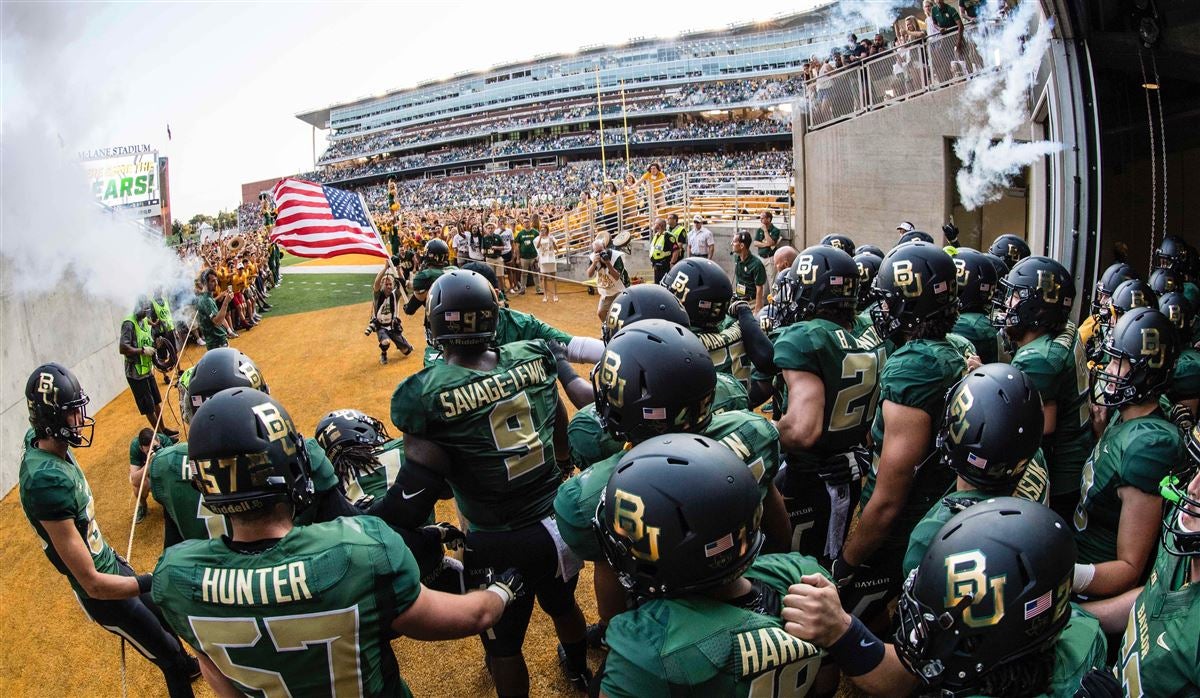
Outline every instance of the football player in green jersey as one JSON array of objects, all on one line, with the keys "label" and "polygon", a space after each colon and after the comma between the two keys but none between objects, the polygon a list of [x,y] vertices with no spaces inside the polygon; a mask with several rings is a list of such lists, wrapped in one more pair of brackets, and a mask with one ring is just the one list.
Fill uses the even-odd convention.
[{"label": "football player in green jersey", "polygon": [[1014,234],[1005,234],[997,237],[990,246],[988,252],[1002,260],[1010,270],[1021,261],[1031,256],[1031,249],[1025,240]]},{"label": "football player in green jersey", "polygon": [[884,359],[882,347],[863,342],[852,333],[858,295],[859,270],[852,258],[842,250],[828,246],[813,246],[800,253],[781,292],[786,325],[775,340],[774,364],[780,371],[782,416],[777,417],[781,449],[787,458],[777,483],[787,507],[790,523],[790,550],[828,561],[838,557],[861,490],[862,468],[866,461],[863,446],[870,419],[874,416],[878,374]]},{"label": "football player in green jersey", "polygon": [[1200,308],[1200,286],[1196,285],[1197,255],[1195,248],[1182,238],[1172,235],[1165,237],[1155,250],[1152,262],[1152,268],[1162,268],[1171,270],[1183,278],[1183,292],[1194,307]]},{"label": "football player in green jersey", "polygon": [[403,438],[391,439],[384,424],[379,420],[355,409],[340,409],[327,414],[317,423],[315,439],[330,459],[346,498],[360,508],[365,508],[377,498],[381,498],[395,481],[404,462]]},{"label": "football player in green jersey", "polygon": [[872,695],[918,695],[1072,698],[1084,682],[1105,664],[1106,640],[1097,619],[1069,603],[1075,549],[1068,525],[1048,507],[1023,499],[1004,497],[982,501],[955,515],[941,529],[916,570],[907,579],[897,608],[898,628],[891,644],[883,644],[860,620],[842,611],[835,587],[819,577],[793,586],[784,600],[785,631],[822,647],[858,688]]},{"label": "football player in green jersey", "polygon": [[1160,297],[1159,310],[1178,328],[1181,351],[1176,361],[1175,368],[1167,396],[1171,403],[1180,406],[1187,411],[1187,415],[1178,415],[1184,423],[1193,422],[1200,411],[1200,351],[1191,346],[1191,340],[1196,322],[1196,310],[1182,292],[1172,292]]},{"label": "football player in green jersey", "polygon": [[[740,457],[756,478],[766,511],[764,527],[774,550],[786,550],[787,522],[783,501],[773,483],[779,464],[778,433],[767,419],[746,411],[728,411],[714,416],[712,409],[717,374],[702,343],[686,328],[664,320],[644,320],[625,327],[609,343],[605,356],[592,373],[597,413],[604,427],[618,442],[638,443],[671,430],[699,434],[718,440]],[[625,606],[625,597],[605,563],[590,524],[602,491],[622,454],[616,453],[560,485],[553,504],[562,538],[581,559],[597,562],[594,574],[600,625],[590,633],[594,639],[603,636],[603,624]]]},{"label": "football player in green jersey", "polygon": [[[755,479],[738,457],[712,439],[690,434],[668,434],[643,442],[624,455],[604,490],[593,521],[605,558],[624,587],[641,603],[613,618],[606,634],[610,650],[600,678],[600,694],[608,697],[723,696],[735,697],[815,694],[822,653],[811,644],[787,635],[782,628],[780,599],[792,582],[826,574],[814,559],[796,554],[759,555],[765,540],[759,529],[762,507]],[[831,694],[836,683],[829,676],[819,690]]]},{"label": "football player in green jersey", "polygon": [[364,516],[296,527],[294,510],[315,496],[307,451],[286,410],[266,393],[244,387],[223,390],[198,407],[191,430],[187,453],[207,508],[230,519],[231,534],[217,539],[187,541],[164,551],[154,572],[153,595],[172,627],[201,652],[206,674],[218,694],[409,696],[389,643],[394,633],[422,640],[458,639],[490,628],[520,592],[520,575],[511,569],[499,575],[487,589],[456,596],[422,587],[415,561],[403,539],[375,517]]},{"label": "football player in green jersey", "polygon": [[706,258],[692,257],[678,261],[664,276],[662,283],[682,304],[689,317],[691,327],[709,352],[717,371],[731,374],[746,386],[752,405],[758,405],[770,395],[760,393],[751,382],[754,367],[766,374],[774,373],[771,361],[772,346],[762,329],[749,303],[743,302],[733,303],[733,288],[726,273],[714,262]]},{"label": "football player in green jersey", "polygon": [[31,428],[24,438],[19,473],[19,496],[22,507],[50,562],[67,580],[88,618],[125,640],[162,671],[171,698],[192,696],[191,680],[200,674],[198,666],[167,626],[150,596],[151,574],[138,575],[106,542],[95,519],[95,506],[89,484],[70,447],[90,447],[95,421],[86,415],[89,399],[73,372],[58,363],[47,363],[36,368],[27,379],[25,390]]},{"label": "football player in green jersey", "polygon": [[846,587],[842,598],[852,612],[873,625],[884,623],[887,603],[899,592],[901,562],[912,528],[952,483],[952,473],[937,461],[935,437],[947,392],[969,369],[962,351],[946,338],[957,317],[957,272],[951,257],[934,244],[912,241],[894,248],[886,257],[875,280],[875,293],[880,303],[871,311],[878,334],[901,345],[887,360],[878,377],[879,395],[871,429],[872,463],[860,500],[861,511],[856,529],[849,536],[831,570],[838,585]]},{"label": "football player in green jersey", "polygon": [[1042,397],[1044,418],[1042,448],[1051,478],[1051,507],[1068,521],[1077,502],[1080,476],[1084,461],[1094,442],[1088,398],[1089,380],[1083,346],[1074,325],[1069,319],[1075,297],[1074,282],[1068,271],[1059,263],[1046,257],[1030,257],[1017,264],[1000,282],[1001,292],[997,298],[993,319],[1013,356],[1011,363],[1033,381]]},{"label": "football player in green jersey", "polygon": [[963,247],[957,249],[953,257],[958,272],[960,313],[952,331],[970,341],[974,347],[976,353],[985,365],[1002,360],[1001,342],[996,329],[991,323],[990,314],[998,281],[994,266],[983,254],[975,250]]},{"label": "football player in green jersey", "polygon": [[904,577],[919,565],[932,541],[944,524],[956,513],[985,499],[1000,496],[1013,496],[1045,504],[1049,502],[1049,480],[1039,447],[1041,442],[1042,406],[1036,387],[1021,371],[1006,364],[987,364],[972,371],[959,382],[949,396],[937,439],[940,460],[957,475],[955,486],[931,508],[913,530],[903,564]]},{"label": "football player in green jersey", "polygon": [[404,312],[408,315],[413,315],[425,302],[432,284],[444,271],[455,268],[449,265],[449,248],[445,241],[438,238],[433,238],[426,242],[421,257],[421,268],[413,277],[412,282],[413,294],[404,307]]},{"label": "football player in green jersey", "polygon": [[1085,608],[1096,615],[1109,633],[1125,632],[1115,670],[1125,696],[1136,698],[1147,696],[1170,698],[1200,695],[1200,633],[1196,632],[1200,625],[1200,428],[1193,427],[1188,438],[1189,463],[1184,475],[1165,477],[1160,492],[1170,505],[1155,565],[1146,585],[1113,598],[1085,604]]},{"label": "football player in green jersey", "polygon": [[1075,577],[1074,591],[1096,599],[1116,595],[1135,587],[1146,571],[1162,516],[1162,502],[1158,483],[1180,463],[1183,447],[1180,431],[1164,415],[1158,400],[1169,383],[1179,346],[1176,328],[1157,309],[1137,308],[1124,315],[1108,338],[1105,349],[1110,361],[1092,372],[1101,406],[1117,410],[1084,466],[1081,481],[1081,497],[1073,518],[1080,558]]},{"label": "football player in green jersey", "polygon": [[1088,318],[1080,324],[1078,331],[1080,340],[1084,343],[1085,353],[1091,363],[1102,359],[1103,335],[1109,326],[1112,296],[1118,286],[1127,280],[1140,278],[1138,272],[1129,264],[1122,262],[1115,262],[1105,269],[1097,282],[1091,304],[1091,312]]},{"label": "football player in green jersey", "polygon": [[445,357],[445,363],[431,365],[400,383],[392,397],[391,421],[405,434],[405,465],[392,488],[370,510],[394,525],[415,527],[427,517],[446,484],[451,487],[461,515],[469,522],[463,561],[469,577],[499,564],[514,565],[524,576],[532,594],[515,604],[482,640],[489,668],[500,696],[526,695],[529,691],[529,676],[521,650],[535,599],[553,620],[561,646],[560,657],[569,681],[584,686],[591,676],[586,663],[585,620],[573,597],[580,565],[560,543],[551,505],[564,471],[570,470],[566,438],[566,413],[557,391],[556,359],[543,340],[524,341],[495,346],[498,304],[489,281],[474,272],[454,270],[440,276],[429,291],[427,315],[430,333]]}]

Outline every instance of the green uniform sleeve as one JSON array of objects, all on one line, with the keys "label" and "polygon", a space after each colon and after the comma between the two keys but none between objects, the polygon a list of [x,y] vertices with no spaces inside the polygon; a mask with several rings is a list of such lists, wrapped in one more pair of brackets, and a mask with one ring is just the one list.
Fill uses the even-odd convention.
[{"label": "green uniform sleeve", "polygon": [[671,685],[665,680],[666,672],[665,667],[645,666],[649,664],[662,664],[657,651],[662,642],[644,636],[646,629],[633,622],[634,614],[625,613],[613,618],[606,632],[606,639],[610,647],[601,681],[601,690],[611,698],[643,698],[651,696],[672,696]]},{"label": "green uniform sleeve", "polygon": [[305,442],[306,451],[309,457],[314,488],[316,492],[324,492],[332,489],[338,485],[338,479],[331,462],[324,451],[314,439],[308,438]]},{"label": "green uniform sleeve", "polygon": [[802,577],[815,574],[819,574],[831,580],[831,575],[814,558],[796,553],[761,555],[746,573],[745,577],[761,580],[782,594],[786,593],[788,587],[799,582]]},{"label": "green uniform sleeve", "polygon": [[735,410],[749,410],[749,397],[747,389],[744,383],[728,373],[718,372],[712,408],[714,414]]},{"label": "green uniform sleeve", "polygon": [[1048,359],[1043,351],[1039,351],[1040,345],[1048,340],[1040,338],[1020,349],[1012,359],[1012,365],[1025,373],[1037,389],[1044,402],[1056,400],[1057,395],[1055,382],[1060,372]]},{"label": "green uniform sleeve", "polygon": [[362,524],[364,529],[380,542],[385,555],[379,575],[392,578],[392,589],[395,596],[395,609],[398,615],[405,612],[416,600],[421,592],[420,572],[416,561],[402,537],[376,517],[355,517]]},{"label": "green uniform sleeve", "polygon": [[940,498],[914,528],[910,536],[907,550],[902,563],[902,578],[907,578],[910,572],[918,567],[928,548],[946,521],[952,517],[953,513]]},{"label": "green uniform sleeve", "polygon": [[927,357],[923,351],[906,351],[902,349],[886,362],[880,376],[880,399],[904,406],[925,409],[927,405],[942,398],[945,388],[940,380],[930,380],[931,357]]},{"label": "green uniform sleeve", "polygon": [[573,337],[549,325],[530,314],[509,309],[502,309],[501,313],[507,316],[509,331],[504,334],[508,336],[498,338],[500,344],[507,344],[515,341],[540,339],[568,344]]},{"label": "green uniform sleeve", "polygon": [[1106,665],[1107,643],[1099,624],[1098,620],[1072,603],[1070,620],[1055,644],[1055,661],[1049,689],[1046,693],[1051,696],[1074,696],[1079,689],[1084,675],[1095,669],[1103,669]]},{"label": "green uniform sleeve", "polygon": [[601,427],[593,405],[588,405],[573,416],[568,424],[567,433],[571,462],[578,469],[583,470],[621,450],[623,445],[614,439]]},{"label": "green uniform sleeve", "polygon": [[197,300],[196,306],[198,315],[206,320],[210,320],[218,314],[218,308],[213,298],[207,295],[201,295]]},{"label": "green uniform sleeve", "polygon": [[36,474],[22,489],[22,503],[32,518],[36,520],[57,521],[77,518],[77,512],[73,494],[77,485],[67,474],[55,468],[42,468]]},{"label": "green uniform sleeve", "polygon": [[394,392],[391,401],[391,417],[393,424],[405,434],[421,435],[426,433],[427,425],[423,403],[423,395],[424,371],[415,375],[411,376],[400,383]]},{"label": "green uniform sleeve", "polygon": [[141,466],[143,461],[138,438],[134,437],[131,441],[129,447],[129,461],[131,466]]},{"label": "green uniform sleeve", "polygon": [[823,347],[812,326],[807,323],[802,322],[784,328],[775,343],[774,356],[775,366],[781,370],[793,370],[811,373],[824,378],[821,357]]},{"label": "green uniform sleeve", "polygon": [[1128,441],[1125,445],[1119,476],[1122,483],[1129,485],[1149,494],[1158,495],[1161,479],[1182,460],[1182,440],[1178,430],[1166,420],[1144,417],[1133,424],[1127,434]]},{"label": "green uniform sleeve", "polygon": [[1200,397],[1200,351],[1189,349],[1182,352],[1176,362],[1172,380],[1168,395],[1173,402],[1179,402]]}]

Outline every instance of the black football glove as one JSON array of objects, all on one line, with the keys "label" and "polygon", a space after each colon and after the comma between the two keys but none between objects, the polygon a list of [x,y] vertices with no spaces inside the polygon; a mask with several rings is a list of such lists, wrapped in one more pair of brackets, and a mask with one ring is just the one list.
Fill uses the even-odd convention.
[{"label": "black football glove", "polygon": [[551,351],[557,361],[563,361],[567,360],[567,348],[565,344],[555,340],[548,340],[547,344]]},{"label": "black football glove", "polygon": [[728,307],[727,312],[730,317],[736,318],[743,309],[751,311],[753,307],[748,300],[739,297],[731,302]]},{"label": "black football glove", "polygon": [[1195,418],[1191,411],[1185,406],[1181,404],[1174,404],[1171,409],[1168,416],[1169,420],[1177,426],[1185,436],[1190,433],[1195,424]]},{"label": "black football glove", "polygon": [[851,565],[847,562],[840,555],[832,563],[830,570],[835,586],[840,589],[849,585],[854,579],[860,568]]},{"label": "black football glove", "polygon": [[959,229],[952,223],[946,223],[942,228],[943,233],[948,244],[954,246],[958,246]]},{"label": "black football glove", "polygon": [[494,591],[503,597],[507,596],[506,606],[523,595],[525,591],[525,585],[523,577],[516,568],[509,568],[497,574],[493,569],[489,574],[489,583],[486,588]]},{"label": "black football glove", "polygon": [[1094,669],[1082,677],[1080,688],[1074,694],[1074,698],[1121,698],[1123,694],[1121,685],[1111,671],[1100,669]]},{"label": "black football glove", "polygon": [[422,527],[422,531],[436,531],[443,546],[450,550],[455,551],[464,549],[465,534],[456,527],[449,523],[445,522],[438,522],[431,525]]}]

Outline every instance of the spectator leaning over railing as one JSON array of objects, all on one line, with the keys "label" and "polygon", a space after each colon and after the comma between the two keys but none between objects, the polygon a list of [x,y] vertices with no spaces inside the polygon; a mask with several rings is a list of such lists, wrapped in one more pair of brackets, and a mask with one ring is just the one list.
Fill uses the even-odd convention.
[{"label": "spectator leaning over railing", "polygon": [[961,54],[964,48],[963,21],[958,11],[945,0],[933,0],[933,4],[929,15],[941,33],[947,33],[953,31],[957,31],[956,51]]},{"label": "spectator leaning over railing", "polygon": [[639,178],[639,183],[647,187],[647,194],[650,205],[650,215],[658,215],[658,210],[665,206],[665,187],[667,176],[662,170],[660,163],[656,161],[651,163],[646,172]]}]

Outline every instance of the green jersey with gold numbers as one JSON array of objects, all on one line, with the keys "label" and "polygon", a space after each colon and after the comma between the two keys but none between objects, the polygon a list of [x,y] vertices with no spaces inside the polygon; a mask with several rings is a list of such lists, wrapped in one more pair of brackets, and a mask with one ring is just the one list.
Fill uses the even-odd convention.
[{"label": "green jersey with gold numbers", "polygon": [[[822,433],[816,444],[806,452],[789,454],[789,467],[814,468],[825,458],[844,453],[864,443],[868,426],[875,413],[879,371],[884,361],[884,347],[854,336],[853,332],[825,319],[814,319],[791,325],[783,329],[775,343],[774,362],[779,371],[790,370],[814,374],[820,379],[824,387]],[[781,408],[785,414],[787,405],[784,401]],[[786,383],[781,393],[786,395]]]},{"label": "green jersey with gold numbers", "polygon": [[[765,614],[697,594],[674,598],[656,598],[613,618],[604,636],[610,647],[600,689],[611,698],[662,696],[722,696],[744,698],[752,696],[806,696],[813,687],[824,653],[816,646],[785,633],[780,617]],[[814,559],[794,553],[759,556],[743,576],[782,595],[804,575],[827,574]]]},{"label": "green jersey with gold numbers", "polygon": [[1148,582],[1132,605],[1115,671],[1123,686],[1125,695],[1131,698],[1196,698],[1200,694],[1200,584],[1190,580],[1189,558],[1172,555],[1160,546],[1155,564]]},{"label": "green jersey with gold numbers", "polygon": [[106,542],[95,519],[95,505],[87,479],[69,449],[66,460],[34,446],[35,434],[31,428],[24,435],[21,459],[18,473],[20,502],[27,519],[40,540],[44,553],[57,570],[66,577],[71,586],[80,597],[89,598],[59,555],[41,521],[71,520],[91,557],[95,568],[99,573],[120,574],[116,555]]},{"label": "green jersey with gold numbers", "polygon": [[358,472],[348,473],[341,483],[348,500],[353,503],[367,498],[378,499],[383,497],[387,490],[395,481],[404,463],[405,456],[403,438],[398,438],[387,442],[376,450],[375,455],[380,465],[371,472]]},{"label": "green jersey with gold numbers", "polygon": [[914,528],[910,536],[902,567],[904,578],[919,565],[926,551],[944,524],[958,512],[981,501],[999,496],[1012,496],[1049,505],[1049,479],[1043,456],[1039,449],[1029,461],[1020,480],[1007,492],[986,492],[976,489],[960,491],[952,490],[936,502]]},{"label": "green jersey with gold numbers", "polygon": [[935,458],[929,457],[936,449],[934,433],[939,425],[947,392],[966,373],[966,360],[961,346],[951,342],[926,339],[908,340],[889,357],[880,374],[878,399],[871,431],[873,450],[872,465],[861,493],[860,504],[865,507],[874,490],[885,430],[884,405],[886,400],[898,405],[919,409],[931,416],[931,426],[925,453],[920,460],[907,501],[893,525],[887,544],[906,545],[912,528],[929,509],[937,498],[948,489],[952,479],[952,473]]},{"label": "green jersey with gold numbers", "polygon": [[1125,421],[1119,412],[1113,415],[1083,468],[1080,485],[1081,498],[1073,517],[1079,562],[1093,564],[1117,559],[1117,535],[1122,505],[1119,488],[1130,486],[1150,495],[1158,496],[1160,481],[1183,461],[1183,440],[1179,430],[1157,409],[1149,415]]},{"label": "green jersey with gold numbers", "polygon": [[[624,452],[618,451],[606,459],[593,464],[581,473],[570,478],[559,486],[553,504],[560,536],[578,556],[585,560],[595,561],[604,559],[591,525],[601,495]],[[777,429],[763,416],[746,411],[728,411],[714,416],[702,434],[726,445],[747,464],[759,484],[760,496],[765,497],[779,469],[780,461]]]},{"label": "green jersey with gold numbers", "polygon": [[[519,341],[541,339],[560,342],[565,345],[570,343],[573,337],[543,322],[530,314],[500,306],[497,318],[497,330],[495,344],[499,346]],[[424,366],[444,362],[443,353],[428,345],[424,355]]]},{"label": "green jersey with gold numbers", "polygon": [[988,364],[998,362],[1002,354],[1001,342],[998,331],[991,323],[990,319],[986,314],[975,312],[961,313],[952,329],[953,333],[966,339],[970,342],[983,364]]},{"label": "green jersey with gold numbers", "polygon": [[1044,335],[1019,348],[1014,354],[1011,364],[1025,373],[1037,388],[1044,403],[1056,403],[1056,426],[1054,432],[1044,437],[1043,444],[1051,477],[1051,495],[1059,495],[1069,493],[1078,488],[1083,464],[1094,443],[1088,399],[1089,378],[1086,357],[1074,324],[1068,323],[1066,329],[1056,337]]},{"label": "green jersey with gold numbers", "polygon": [[561,477],[555,462],[553,435],[558,400],[556,360],[544,340],[511,342],[499,348],[496,368],[484,371],[443,363],[432,364],[400,383],[391,399],[391,419],[402,432],[437,443],[449,456],[453,467],[447,478],[461,513],[478,530],[510,530],[536,522],[548,515]]},{"label": "green jersey with gold numbers", "polygon": [[704,333],[692,328],[709,354],[717,371],[731,375],[745,386],[748,394],[753,370],[753,366],[747,354],[743,343],[740,325],[728,317],[717,332]]},{"label": "green jersey with gold numbers", "polygon": [[390,643],[392,621],[412,605],[421,591],[417,565],[403,539],[376,517],[361,516],[295,528],[267,550],[240,553],[222,539],[188,541],[165,550],[155,570],[152,595],[171,627],[192,646],[205,654],[246,695],[289,696],[332,695],[411,696],[400,675]]}]

